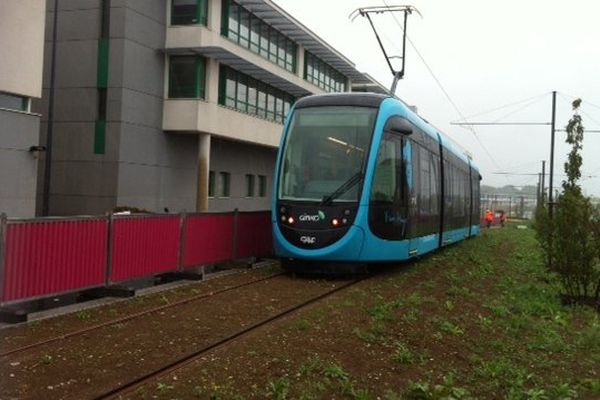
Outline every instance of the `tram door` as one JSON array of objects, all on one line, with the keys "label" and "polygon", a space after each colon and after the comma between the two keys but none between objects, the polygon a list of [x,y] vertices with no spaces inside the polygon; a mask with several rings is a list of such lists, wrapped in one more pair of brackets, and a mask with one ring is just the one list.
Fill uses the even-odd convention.
[{"label": "tram door", "polygon": [[369,223],[371,231],[378,237],[389,240],[402,240],[407,236],[408,222],[408,193],[405,158],[407,141],[403,135],[393,132],[385,132],[379,149],[371,188],[369,208]]}]

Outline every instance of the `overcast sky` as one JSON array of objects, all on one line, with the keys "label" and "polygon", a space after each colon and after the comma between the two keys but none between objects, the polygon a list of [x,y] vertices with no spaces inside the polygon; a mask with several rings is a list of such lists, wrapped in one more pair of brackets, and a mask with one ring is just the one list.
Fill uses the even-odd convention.
[{"label": "overcast sky", "polygon": [[[534,122],[549,122],[551,118],[551,91],[557,90],[557,128],[563,129],[572,113],[570,103],[575,96],[583,98],[582,117],[586,128],[600,130],[600,0],[574,0],[569,2],[553,0],[511,0],[499,1],[477,0],[413,0],[409,4],[385,0],[390,5],[411,4],[421,12],[423,18],[415,14],[408,17],[408,36],[460,111],[469,121]],[[520,186],[537,183],[537,176],[495,174],[501,172],[524,174],[541,172],[541,159],[550,160],[550,126],[475,126],[475,133],[450,123],[462,118],[440,88],[415,50],[407,42],[406,77],[398,85],[397,95],[409,103],[417,106],[421,115],[471,152],[483,175],[483,183],[498,186],[509,184]],[[279,5],[355,63],[358,70],[368,73],[389,88],[392,77],[367,20],[359,17],[352,23],[347,16],[358,7],[385,5],[383,0],[273,0]],[[584,140],[583,174],[597,176],[581,180],[586,193],[600,196],[600,133],[589,133]],[[400,55],[402,30],[389,14],[374,19],[391,53]],[[563,178],[563,164],[569,149],[564,142],[565,134],[558,131],[555,164],[555,186],[559,186]],[[477,115],[515,102],[519,104],[489,113]]]}]

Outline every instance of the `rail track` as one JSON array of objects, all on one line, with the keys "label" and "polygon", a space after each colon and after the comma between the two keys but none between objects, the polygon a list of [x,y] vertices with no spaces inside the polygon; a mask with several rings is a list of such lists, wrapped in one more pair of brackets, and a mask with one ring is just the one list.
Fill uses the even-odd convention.
[{"label": "rail track", "polygon": [[252,280],[207,293],[197,295],[179,301],[156,307],[136,313],[94,325],[78,330],[60,335],[0,353],[0,357],[4,357],[17,354],[49,344],[88,333],[92,332],[99,329],[122,323],[151,314],[158,313],[167,309],[179,306],[185,304],[205,299],[229,292],[266,281],[285,274],[281,272],[257,279]]},{"label": "rail track", "polygon": [[116,388],[109,390],[94,398],[98,400],[112,399],[125,397],[140,387],[160,377],[182,368],[192,363],[207,353],[215,349],[226,346],[234,341],[266,326],[289,317],[297,312],[348,288],[353,286],[369,278],[367,277],[360,278],[343,284],[333,289],[304,301],[301,303],[290,307],[278,313],[219,340],[182,357],[177,360],[134,379]]}]

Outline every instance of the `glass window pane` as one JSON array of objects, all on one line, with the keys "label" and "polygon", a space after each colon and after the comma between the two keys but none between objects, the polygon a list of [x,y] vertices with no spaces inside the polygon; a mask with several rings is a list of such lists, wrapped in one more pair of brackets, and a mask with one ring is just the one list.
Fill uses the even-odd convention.
[{"label": "glass window pane", "polygon": [[256,114],[257,96],[257,91],[255,85],[253,82],[254,86],[249,86],[248,89],[248,109],[247,111],[252,114]]},{"label": "glass window pane", "polygon": [[213,171],[209,171],[208,193],[209,198],[210,197],[214,197],[215,193],[215,172]]},{"label": "glass window pane", "polygon": [[236,108],[241,109],[239,110],[246,111],[247,109],[247,84],[245,79],[240,79],[238,82],[237,93],[237,97]]},{"label": "glass window pane", "polygon": [[263,23],[262,25],[261,23],[260,36],[260,55],[266,58],[268,58],[269,46],[269,29],[268,25]]},{"label": "glass window pane", "polygon": [[269,60],[273,62],[277,62],[278,44],[278,35],[276,31],[271,29],[269,37]]},{"label": "glass window pane", "polygon": [[286,118],[289,113],[291,105],[289,101],[284,101],[283,108],[283,115],[284,119]]},{"label": "glass window pane", "polygon": [[230,195],[230,174],[227,172],[220,172],[221,188],[221,197],[229,197]]},{"label": "glass window pane", "polygon": [[267,185],[266,176],[262,175],[259,175],[259,196],[262,197],[266,197]]},{"label": "glass window pane", "polygon": [[29,105],[29,99],[26,97],[4,93],[0,92],[0,108],[23,111],[28,111]]},{"label": "glass window pane", "polygon": [[246,177],[246,197],[252,197],[254,196],[255,176],[251,174],[247,174]]},{"label": "glass window pane", "polygon": [[196,57],[196,98],[205,98],[205,59],[202,57]]},{"label": "glass window pane", "polygon": [[267,109],[266,118],[272,120],[276,119],[275,118],[274,111],[275,113],[275,99],[272,94],[268,94],[267,99]]},{"label": "glass window pane", "polygon": [[230,8],[229,19],[228,24],[229,28],[229,32],[228,36],[232,39],[237,41],[239,29],[239,7],[235,3],[231,3]]},{"label": "glass window pane", "polygon": [[251,44],[250,49],[254,52],[259,54],[260,39],[261,23],[259,19],[253,16],[251,22],[251,29],[250,40]]},{"label": "glass window pane", "polygon": [[259,116],[264,117],[266,117],[266,93],[263,91],[259,91],[258,94],[257,108],[258,108],[257,112]]},{"label": "glass window pane", "polygon": [[[282,159],[283,164],[288,166],[280,177],[279,195],[281,199],[298,200],[322,200],[324,196],[330,194],[363,169],[378,110],[364,107],[313,107],[296,110],[283,146],[284,152]],[[333,201],[357,201],[361,186],[357,180],[355,184]]]},{"label": "glass window pane", "polygon": [[248,12],[244,9],[240,7],[240,11],[239,26],[240,26],[239,33],[239,42],[241,46],[245,47],[249,47],[250,29],[250,16]]},{"label": "glass window pane", "polygon": [[280,98],[276,98],[276,111],[275,109],[276,117],[276,121],[278,122],[282,122],[283,120],[283,100]]},{"label": "glass window pane", "polygon": [[192,56],[174,56],[170,58],[169,81],[169,97],[174,98],[192,98],[196,97],[197,93],[196,57]]},{"label": "glass window pane", "polygon": [[227,71],[226,90],[226,96],[225,105],[231,107],[235,107],[236,95],[236,88],[237,84],[235,74],[232,70],[228,69]]},{"label": "glass window pane", "polygon": [[197,0],[172,0],[171,17],[171,25],[187,25],[196,24],[202,22],[197,20],[198,12],[197,14],[198,8]]}]

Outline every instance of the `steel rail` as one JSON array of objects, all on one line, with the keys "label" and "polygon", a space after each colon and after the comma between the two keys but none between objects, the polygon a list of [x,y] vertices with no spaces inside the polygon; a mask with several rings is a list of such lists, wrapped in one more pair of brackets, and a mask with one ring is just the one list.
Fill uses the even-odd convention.
[{"label": "steel rail", "polygon": [[253,280],[207,293],[201,294],[182,300],[132,314],[116,319],[98,324],[58,336],[7,351],[0,354],[0,357],[3,357],[19,353],[48,344],[84,334],[92,331],[120,323],[126,322],[131,320],[177,306],[211,297],[234,290],[275,278],[284,274],[284,272],[274,274],[258,279]]},{"label": "steel rail", "polygon": [[96,400],[112,399],[129,394],[141,386],[157,378],[182,368],[194,362],[210,351],[217,349],[235,341],[235,340],[274,322],[284,319],[298,311],[322,300],[332,295],[367,279],[369,277],[362,277],[333,289],[287,309],[273,316],[267,318],[216,342],[191,353],[152,372],[148,373],[118,387],[108,391],[94,398]]}]

